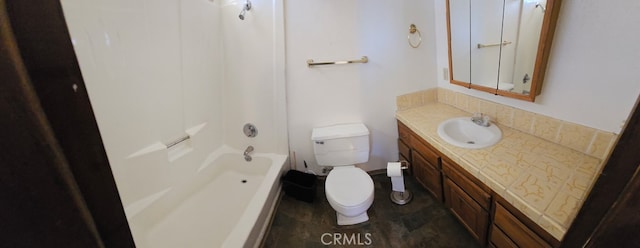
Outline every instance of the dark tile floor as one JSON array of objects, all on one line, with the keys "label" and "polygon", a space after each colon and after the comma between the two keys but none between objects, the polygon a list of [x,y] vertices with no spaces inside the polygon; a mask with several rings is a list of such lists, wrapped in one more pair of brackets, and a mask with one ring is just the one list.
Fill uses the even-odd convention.
[{"label": "dark tile floor", "polygon": [[451,214],[442,203],[437,201],[410,176],[405,177],[406,187],[414,194],[414,198],[410,203],[403,206],[396,205],[390,201],[391,183],[386,174],[372,176],[375,188],[374,202],[368,212],[370,220],[361,224],[350,226],[338,226],[336,222],[336,215],[326,199],[324,192],[324,181],[319,179],[316,198],[313,203],[304,202],[283,194],[268,234],[263,243],[263,247],[324,247],[328,246],[339,247],[468,247],[478,247],[477,243]]}]

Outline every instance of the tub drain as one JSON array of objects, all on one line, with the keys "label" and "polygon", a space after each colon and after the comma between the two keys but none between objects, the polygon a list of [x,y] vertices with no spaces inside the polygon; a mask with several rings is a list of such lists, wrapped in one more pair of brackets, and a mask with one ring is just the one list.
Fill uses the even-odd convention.
[{"label": "tub drain", "polygon": [[468,141],[465,143],[470,144],[475,144],[475,142],[473,141]]},{"label": "tub drain", "polygon": [[244,179],[240,181],[243,183],[246,183],[247,181],[248,180]]}]

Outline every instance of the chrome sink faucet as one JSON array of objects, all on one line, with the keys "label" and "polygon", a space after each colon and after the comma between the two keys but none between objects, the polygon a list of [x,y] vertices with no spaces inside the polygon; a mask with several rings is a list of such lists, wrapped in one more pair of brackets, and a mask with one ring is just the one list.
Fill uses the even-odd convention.
[{"label": "chrome sink faucet", "polygon": [[252,159],[252,158],[249,154],[254,151],[254,147],[252,146],[248,146],[245,150],[243,154],[244,155],[244,159],[247,161],[251,161]]},{"label": "chrome sink faucet", "polygon": [[489,116],[485,115],[482,113],[476,113],[478,112],[474,113],[472,117],[471,116],[471,121],[476,124],[482,126],[486,127],[490,126],[490,120]]}]

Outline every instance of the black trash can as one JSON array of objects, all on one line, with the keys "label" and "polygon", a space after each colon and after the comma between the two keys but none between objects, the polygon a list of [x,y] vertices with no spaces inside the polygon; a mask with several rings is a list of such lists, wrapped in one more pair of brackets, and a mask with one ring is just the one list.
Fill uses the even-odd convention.
[{"label": "black trash can", "polygon": [[282,179],[283,181],[283,188],[286,194],[295,198],[295,199],[311,203],[314,199],[316,194],[316,187],[317,181],[315,175],[302,172],[295,170],[289,170]]}]

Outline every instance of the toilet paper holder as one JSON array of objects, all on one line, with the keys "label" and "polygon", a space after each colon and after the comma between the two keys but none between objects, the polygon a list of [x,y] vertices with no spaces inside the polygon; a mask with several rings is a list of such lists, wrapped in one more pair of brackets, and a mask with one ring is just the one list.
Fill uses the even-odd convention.
[{"label": "toilet paper holder", "polygon": [[405,160],[401,160],[399,161],[401,164],[401,168],[402,170],[406,170],[409,175],[412,175],[412,172],[411,167],[409,162]]},{"label": "toilet paper holder", "polygon": [[[408,203],[412,200],[413,196],[411,192],[407,189],[405,189],[404,192],[392,191],[394,190],[391,191],[390,198],[391,201],[399,205],[404,205]],[[405,160],[401,160],[400,163],[400,168],[403,170],[409,170],[410,173],[410,164],[409,162]]]},{"label": "toilet paper holder", "polygon": [[409,162],[405,160],[402,160],[398,162],[402,163],[401,164],[401,169],[405,170],[408,169],[409,169]]}]

